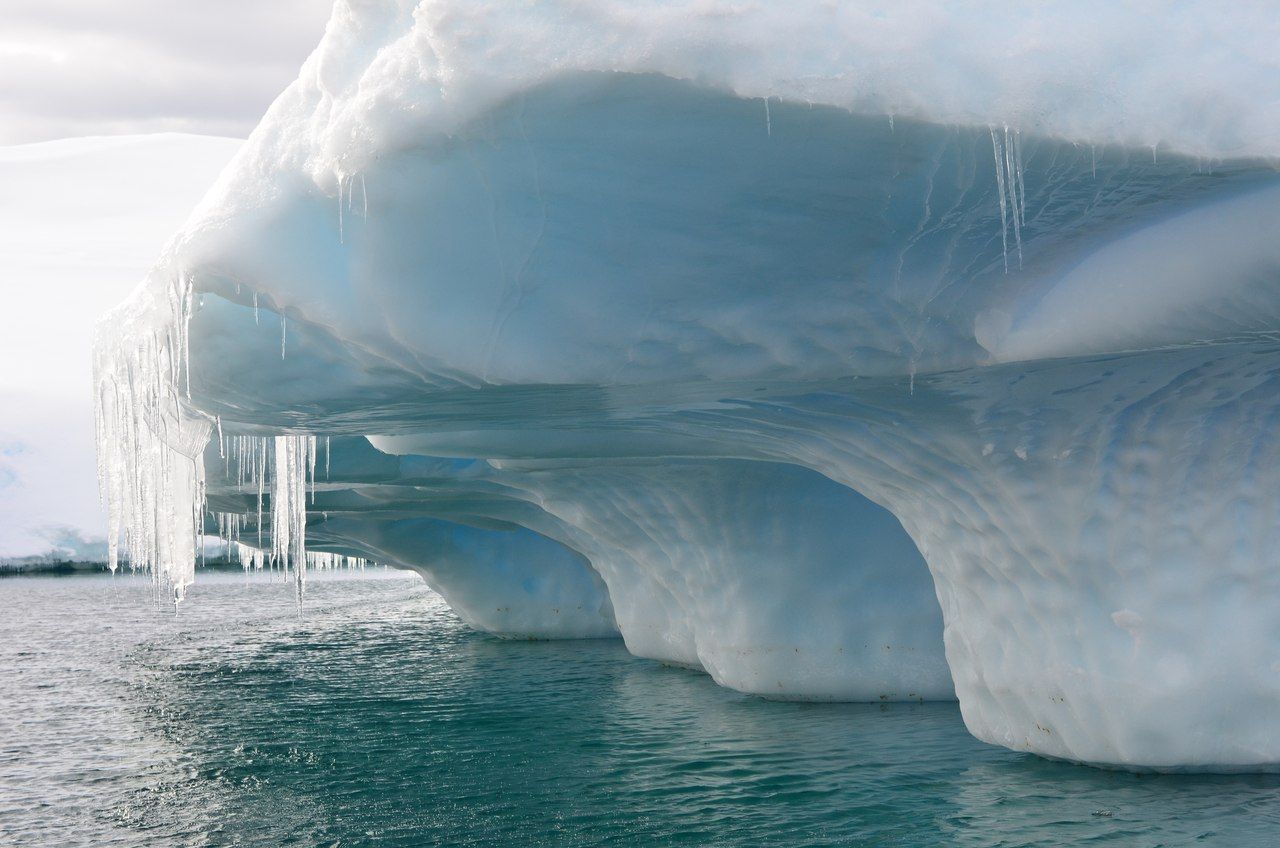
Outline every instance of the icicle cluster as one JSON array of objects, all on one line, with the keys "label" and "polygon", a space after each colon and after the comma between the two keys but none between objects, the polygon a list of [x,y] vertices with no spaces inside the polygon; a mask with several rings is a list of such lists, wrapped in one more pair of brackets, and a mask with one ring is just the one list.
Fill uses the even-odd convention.
[{"label": "icicle cluster", "polygon": [[260,570],[264,568],[266,557],[265,553],[261,548],[257,548],[239,543],[232,543],[232,548],[236,553],[241,566],[247,571],[251,569]]},{"label": "icicle cluster", "polygon": [[[271,437],[232,435],[223,443],[220,435],[220,453],[224,461],[224,473],[229,480],[233,478],[237,490],[243,491],[247,488],[256,493],[256,520],[253,525],[257,531],[257,546],[263,547],[263,519],[268,477],[267,469],[270,463],[270,449],[273,442]],[[231,469],[233,459],[235,467],[234,478]]]},{"label": "icicle cluster", "polygon": [[305,541],[307,477],[314,483],[316,438],[310,435],[286,435],[274,437],[274,471],[271,493],[272,562],[287,570],[292,567],[299,597],[304,589],[306,568]]},{"label": "icicle cluster", "polygon": [[1005,272],[1009,271],[1008,250],[1008,230],[1011,221],[1013,230],[1019,268],[1022,268],[1022,230],[1026,223],[1026,195],[1023,177],[1023,163],[1019,132],[1004,127],[1002,135],[994,127],[990,129],[993,148],[1002,229],[1001,233]]},{"label": "icicle cluster", "polygon": [[238,513],[215,512],[214,516],[216,524],[217,537],[224,548],[229,552],[233,544],[239,543],[245,524],[245,516]]},{"label": "icicle cluster", "polygon": [[[344,570],[363,570],[372,563],[367,558],[328,552],[305,551],[305,570],[329,571]],[[263,570],[270,566],[270,559],[263,549],[237,542],[231,542],[228,547],[228,557],[234,556],[245,570]]]},{"label": "icicle cluster", "polygon": [[[292,434],[273,436],[233,435],[223,440],[220,433],[219,445],[227,480],[238,490],[256,493],[256,518],[257,548],[261,551],[269,540],[270,547],[269,563],[286,571],[293,570],[300,595],[305,583],[305,570],[310,561],[306,558],[305,537],[308,491],[314,503],[318,440],[313,434]],[[239,543],[243,531],[254,516],[236,516],[219,513],[217,517],[219,536],[227,543]],[[269,494],[269,524],[263,520]],[[326,439],[326,470],[328,463],[328,439]]]},{"label": "icicle cluster", "polygon": [[354,570],[363,570],[371,563],[365,558],[326,552],[316,552],[308,551],[305,556],[308,569],[321,570],[335,570],[339,569]]},{"label": "icicle cluster", "polygon": [[[198,541],[202,533],[205,507],[205,482],[202,454],[211,434],[213,420],[183,403],[191,394],[188,362],[189,326],[196,303],[191,280],[179,273],[160,294],[151,290],[148,298],[125,306],[148,320],[133,320],[139,315],[122,316],[117,312],[108,317],[96,340],[94,366],[95,413],[100,491],[108,512],[109,566],[113,571],[119,566],[121,538],[131,566],[147,569],[180,600],[193,579]],[[126,322],[145,331],[110,335],[108,329]]]},{"label": "icicle cluster", "polygon": [[331,559],[309,559],[305,550],[307,491],[314,498],[318,438],[309,434],[224,437],[221,421],[190,406],[189,325],[198,302],[190,278],[178,273],[160,295],[150,286],[104,321],[96,338],[94,365],[95,412],[100,490],[109,515],[109,568],[119,568],[121,539],[129,565],[149,571],[180,602],[192,581],[207,517],[204,451],[215,433],[227,477],[242,491],[247,485],[257,492],[256,549],[240,542],[253,516],[221,512],[213,514],[218,536],[242,561],[260,569],[264,560],[264,506],[270,494],[270,564],[293,572],[300,598],[308,564],[332,565]]}]

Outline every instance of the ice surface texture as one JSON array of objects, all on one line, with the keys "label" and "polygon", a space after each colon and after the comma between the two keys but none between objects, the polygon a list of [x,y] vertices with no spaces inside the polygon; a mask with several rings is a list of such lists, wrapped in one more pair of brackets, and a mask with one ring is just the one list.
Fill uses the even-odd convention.
[{"label": "ice surface texture", "polygon": [[[650,9],[546,3],[504,18],[487,4],[431,4],[416,11],[393,3],[337,9],[326,39],[98,345],[104,478],[133,556],[185,586],[193,572],[178,550],[213,512],[294,565],[304,547],[417,568],[476,627],[515,637],[621,635],[635,654],[702,668],[726,685],[771,696],[824,699],[937,698],[955,694],[974,735],[1016,749],[1109,766],[1263,770],[1280,764],[1280,594],[1276,419],[1280,414],[1280,175],[1276,170],[1273,54],[1248,50],[1277,23],[1202,11],[1198,34],[1179,16],[1120,16],[1101,41],[1049,5],[998,33],[1015,47],[1038,32],[1037,61],[989,65],[969,21],[936,52],[902,52],[902,39],[931,42],[896,11],[870,19],[817,4],[730,13],[715,3]],[[1119,36],[1149,47],[1138,66],[1102,71]],[[1183,74],[1216,37],[1238,46],[1209,73]],[[803,56],[781,50],[785,37],[808,39]]]}]

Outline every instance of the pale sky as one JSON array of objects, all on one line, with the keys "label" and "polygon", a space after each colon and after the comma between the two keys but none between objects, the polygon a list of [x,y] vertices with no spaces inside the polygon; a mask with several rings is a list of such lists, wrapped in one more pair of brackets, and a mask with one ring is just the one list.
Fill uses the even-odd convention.
[{"label": "pale sky", "polygon": [[0,0],[0,145],[74,136],[169,131],[245,137],[277,94],[296,77],[299,66],[320,40],[333,0]]},{"label": "pale sky", "polygon": [[[90,380],[90,347],[95,321],[140,281],[164,245],[279,92],[292,81],[323,32],[332,0],[0,0],[0,221],[0,315],[5,329],[0,334],[0,559],[76,549],[103,538],[106,523],[97,502]],[[199,135],[146,135],[174,131]]]}]

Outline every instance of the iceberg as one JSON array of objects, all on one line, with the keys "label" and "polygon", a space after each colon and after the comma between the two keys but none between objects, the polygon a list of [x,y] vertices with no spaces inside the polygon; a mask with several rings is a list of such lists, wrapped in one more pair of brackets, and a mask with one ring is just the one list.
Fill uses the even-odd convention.
[{"label": "iceberg", "polygon": [[474,627],[515,638],[622,636],[633,654],[703,669],[725,686],[772,697],[863,700],[954,698],[978,739],[1050,757],[1113,767],[1203,771],[1268,770],[1280,766],[1280,606],[1277,418],[1280,414],[1280,128],[1275,17],[1190,5],[1169,13],[1061,3],[979,20],[940,3],[852,9],[825,3],[535,4],[339,2],[323,41],[135,293],[105,321],[94,356],[101,471],[115,535],[180,596],[194,578],[194,539],[213,528],[305,577],[308,553],[372,558],[421,572]]}]

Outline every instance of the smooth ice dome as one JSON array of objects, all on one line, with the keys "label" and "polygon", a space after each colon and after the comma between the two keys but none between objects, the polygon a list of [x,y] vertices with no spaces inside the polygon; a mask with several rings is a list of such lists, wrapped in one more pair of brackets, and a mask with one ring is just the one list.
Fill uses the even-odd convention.
[{"label": "smooth ice dome", "polygon": [[181,593],[193,579],[195,538],[213,530],[241,544],[246,563],[327,564],[333,556],[370,557],[421,572],[472,626],[510,637],[621,636],[634,654],[703,669],[725,686],[778,698],[878,700],[958,697],[969,730],[990,743],[1088,763],[1163,769],[1274,769],[1280,762],[1280,572],[1276,572],[1280,298],[1280,138],[1276,16],[1190,5],[1175,10],[1063,4],[993,18],[928,4],[851,9],[838,4],[406,3],[338,3],[324,40],[133,297],[105,322],[96,353],[101,465],[113,521],[133,562],[153,567]]}]

